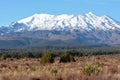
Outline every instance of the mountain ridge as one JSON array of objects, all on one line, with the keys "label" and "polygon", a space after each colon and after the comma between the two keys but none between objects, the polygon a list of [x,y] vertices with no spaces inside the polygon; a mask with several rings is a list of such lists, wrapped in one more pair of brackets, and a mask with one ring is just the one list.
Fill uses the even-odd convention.
[{"label": "mountain ridge", "polygon": [[[31,45],[37,46],[44,45],[42,46],[57,45],[67,45],[71,46],[74,45],[78,46],[81,44],[91,44],[91,45],[95,44],[112,45],[116,44],[119,45],[120,43],[120,23],[105,15],[103,16],[98,16],[94,14],[91,12],[88,13],[83,15],[69,15],[65,14],[59,15],[41,14],[36,14],[27,18],[17,21],[7,26],[0,27],[0,39],[1,45],[8,46],[4,43],[7,43],[11,45],[11,47],[13,43],[14,45],[19,47],[19,45],[22,46],[33,46]],[[23,45],[20,45],[21,43]],[[15,41],[16,43],[13,42]],[[34,45],[35,44],[37,45]]]},{"label": "mountain ridge", "polygon": [[99,17],[94,14],[91,12],[88,13],[84,15],[80,15],[74,16],[76,15],[70,15],[64,14],[56,16],[55,15],[43,14],[36,14],[27,18],[23,19],[13,23],[6,28],[9,28],[9,31],[7,33],[11,32],[14,31],[12,32],[28,31],[46,30],[59,30],[57,31],[61,30],[59,31],[66,30],[70,30],[75,29],[77,30],[84,29],[88,31],[92,29],[101,29],[99,30],[103,29],[101,30],[114,29],[119,28],[120,30],[120,26],[119,23],[112,20],[113,19],[109,17],[104,15],[104,16]]}]

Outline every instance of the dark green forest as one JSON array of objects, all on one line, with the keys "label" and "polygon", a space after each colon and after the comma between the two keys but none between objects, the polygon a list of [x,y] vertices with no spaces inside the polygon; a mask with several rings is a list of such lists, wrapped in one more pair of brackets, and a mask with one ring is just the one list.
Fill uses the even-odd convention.
[{"label": "dark green forest", "polygon": [[100,55],[108,55],[119,54],[120,52],[120,48],[103,47],[101,48],[102,47],[98,48],[87,48],[71,47],[54,47],[49,46],[45,47],[38,48],[22,49],[0,49],[0,57],[3,58],[40,58],[44,53],[48,52],[54,56],[52,57],[57,57],[66,52],[67,53],[73,56],[77,56],[80,57],[85,56]]}]

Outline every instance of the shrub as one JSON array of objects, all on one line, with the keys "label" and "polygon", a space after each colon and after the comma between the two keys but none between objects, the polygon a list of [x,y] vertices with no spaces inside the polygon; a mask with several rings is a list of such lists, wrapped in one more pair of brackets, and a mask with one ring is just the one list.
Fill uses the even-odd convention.
[{"label": "shrub", "polygon": [[40,61],[40,63],[44,64],[47,63],[53,63],[54,62],[54,58],[52,56],[52,54],[51,54],[47,52],[48,53],[44,53]]},{"label": "shrub", "polygon": [[74,57],[65,52],[66,53],[62,54],[62,56],[60,58],[60,62],[64,62],[63,63],[72,61],[75,62],[75,61]]},{"label": "shrub", "polygon": [[94,71],[94,70],[93,66],[89,65],[86,65],[83,70],[83,74],[84,73],[88,75],[91,75]]},{"label": "shrub", "polygon": [[6,54],[2,54],[1,59],[6,59],[7,58]]},{"label": "shrub", "polygon": [[37,71],[37,69],[34,65],[32,68],[31,66],[31,71],[34,71],[32,72]]},{"label": "shrub", "polygon": [[74,56],[70,56],[70,61],[75,62],[75,60]]},{"label": "shrub", "polygon": [[52,69],[51,71],[52,75],[55,75],[55,77],[58,71],[57,69]]},{"label": "shrub", "polygon": [[85,67],[83,69],[83,73],[90,76],[92,74],[98,74],[100,71],[100,67],[97,65],[92,65],[88,64],[90,65],[85,65]]}]

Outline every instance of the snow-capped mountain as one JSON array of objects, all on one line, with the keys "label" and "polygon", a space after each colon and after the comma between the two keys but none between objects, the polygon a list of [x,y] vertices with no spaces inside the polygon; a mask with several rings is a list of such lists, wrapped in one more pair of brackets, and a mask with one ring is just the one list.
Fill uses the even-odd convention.
[{"label": "snow-capped mountain", "polygon": [[101,16],[99,17],[90,12],[84,15],[79,15],[77,16],[73,15],[69,15],[65,14],[56,16],[55,15],[43,14],[36,14],[27,18],[23,19],[13,23],[10,25],[6,27],[1,27],[0,29],[0,33],[2,34],[12,32],[18,32],[29,31],[46,30],[50,30],[65,31],[72,30],[87,31],[104,30],[111,30],[120,29],[120,24],[116,22],[109,17],[105,16]]},{"label": "snow-capped mountain", "polygon": [[[58,41],[54,44],[59,44],[59,42],[59,40],[62,41],[60,44],[65,44],[70,41],[71,43],[75,43],[76,42],[81,44],[82,43],[91,43],[108,44],[120,44],[120,23],[107,16],[97,16],[91,12],[88,13],[83,15],[69,15],[65,14],[59,15],[41,14],[36,14],[27,18],[12,23],[8,26],[4,26],[0,27],[0,40],[17,40],[25,38],[30,39],[34,39],[42,40],[46,41],[45,40],[49,43],[51,43],[48,41]],[[47,42],[44,42],[43,46],[44,44]],[[32,41],[31,42],[32,44]],[[41,42],[43,43],[42,41]]]}]

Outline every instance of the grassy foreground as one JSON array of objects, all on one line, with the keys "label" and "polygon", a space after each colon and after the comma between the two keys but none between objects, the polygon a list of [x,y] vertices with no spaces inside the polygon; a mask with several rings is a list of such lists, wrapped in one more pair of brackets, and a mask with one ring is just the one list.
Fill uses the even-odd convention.
[{"label": "grassy foreground", "polygon": [[103,55],[101,56],[80,57],[76,57],[76,62],[64,63],[59,63],[59,58],[56,58],[54,63],[50,64],[40,64],[40,59],[35,58],[33,59],[26,58],[22,59],[15,59],[10,58],[4,59],[0,59],[0,80],[120,80],[120,55]]}]

